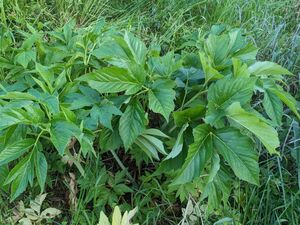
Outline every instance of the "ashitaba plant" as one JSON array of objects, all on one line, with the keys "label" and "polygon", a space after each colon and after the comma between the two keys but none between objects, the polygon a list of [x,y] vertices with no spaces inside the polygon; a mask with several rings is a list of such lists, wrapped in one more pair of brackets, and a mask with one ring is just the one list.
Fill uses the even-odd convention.
[{"label": "ashitaba plant", "polygon": [[[286,106],[300,119],[295,100],[285,89],[283,75],[292,75],[289,71],[275,63],[267,61],[258,61],[256,57],[258,50],[242,33],[241,29],[231,29],[218,25],[212,27],[211,31],[185,43],[180,50],[165,52],[155,43],[146,44],[131,33],[117,30],[101,21],[90,27],[84,28],[75,28],[75,22],[67,23],[63,28],[51,32],[38,30],[27,24],[27,31],[14,31],[1,27],[0,46],[0,69],[1,73],[0,96],[0,185],[14,200],[30,187],[43,191],[52,185],[51,175],[60,171],[48,162],[64,157],[71,163],[63,165],[67,167],[74,165],[84,178],[86,165],[102,160],[111,153],[130,181],[126,184],[135,188],[141,184],[139,178],[145,168],[150,168],[147,173],[148,179],[157,178],[172,191],[176,191],[182,202],[189,196],[184,190],[192,185],[190,192],[196,187],[201,199],[207,199],[210,210],[227,203],[232,189],[232,180],[239,179],[254,185],[259,185],[259,156],[263,154],[279,154],[277,150],[280,144],[276,128],[281,126],[283,111]],[[122,159],[124,155],[131,158],[132,165],[128,166]],[[123,183],[122,188],[129,189]]]}]

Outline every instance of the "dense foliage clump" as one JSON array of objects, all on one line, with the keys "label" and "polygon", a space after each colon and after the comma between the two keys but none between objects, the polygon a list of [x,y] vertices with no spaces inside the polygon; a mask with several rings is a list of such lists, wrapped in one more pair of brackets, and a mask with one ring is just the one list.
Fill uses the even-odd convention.
[{"label": "dense foliage clump", "polygon": [[[99,220],[109,225],[109,220],[103,212],[110,213],[114,207],[113,220],[128,224],[135,213],[137,220],[151,225],[160,215],[159,207],[163,208],[165,215],[175,217],[183,215],[182,225],[186,219],[197,224],[204,211],[206,215],[223,215],[221,209],[226,212],[248,200],[248,196],[236,195],[241,187],[249,191],[247,183],[252,184],[255,191],[260,188],[260,170],[265,174],[263,164],[270,157],[281,157],[280,146],[288,144],[277,133],[285,127],[283,115],[288,112],[292,120],[287,136],[293,131],[296,137],[299,130],[296,122],[300,117],[296,99],[288,91],[285,84],[286,77],[292,77],[293,73],[272,61],[259,61],[257,55],[258,49],[240,29],[234,29],[224,25],[215,25],[207,32],[190,35],[178,48],[164,48],[154,40],[146,43],[128,30],[120,30],[108,25],[102,19],[88,27],[77,27],[75,21],[68,22],[61,28],[48,31],[27,24],[25,30],[17,32],[3,25],[0,30],[0,193],[7,195],[12,203],[27,195],[39,196],[39,211],[35,210],[34,203],[30,202],[31,209],[22,208],[26,219],[9,217],[5,220],[40,222],[60,215],[58,220],[78,224],[96,224]],[[50,204],[58,209],[50,208],[55,214],[43,217],[40,208],[47,195],[37,195],[48,191]],[[137,206],[137,210],[126,212],[122,218],[118,205],[125,211]],[[246,206],[240,224],[250,211]],[[175,224],[165,218],[161,224]],[[37,219],[32,219],[28,210],[33,212]],[[180,205],[188,201],[186,209]],[[235,221],[226,217],[224,222]],[[297,197],[291,204],[297,202]]]}]

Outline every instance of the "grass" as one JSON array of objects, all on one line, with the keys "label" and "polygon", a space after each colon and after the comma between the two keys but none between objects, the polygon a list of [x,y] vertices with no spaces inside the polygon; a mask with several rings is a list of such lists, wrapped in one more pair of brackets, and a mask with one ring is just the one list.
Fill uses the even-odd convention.
[{"label": "grass", "polygon": [[149,43],[153,40],[157,40],[169,49],[176,49],[183,41],[182,39],[191,35],[199,30],[202,31],[208,30],[211,26],[217,23],[224,23],[234,27],[239,27],[244,28],[246,34],[250,35],[260,49],[260,58],[277,62],[297,74],[300,70],[300,59],[298,54],[300,46],[300,24],[296,22],[300,20],[300,3],[296,0],[249,0],[245,1],[237,0],[174,0],[170,5],[168,0],[159,0],[155,1],[141,0],[111,0],[113,1],[104,0],[100,2],[94,0],[42,1],[28,0],[18,1],[4,0],[4,6],[1,11],[2,21],[7,18],[8,24],[20,28],[25,27],[26,21],[34,24],[42,29],[46,29],[52,27],[61,26],[71,18],[76,18],[78,26],[86,26],[99,19],[104,18],[112,24],[124,28],[133,30],[142,37]]},{"label": "grass", "polygon": [[[291,70],[296,76],[288,79],[286,88],[299,98],[300,60],[300,2],[296,0],[196,0],[164,0],[105,0],[101,1],[93,0],[67,0],[63,1],[57,0],[50,1],[44,0],[0,0],[1,23],[16,29],[26,29],[26,22],[39,28],[47,30],[56,27],[61,26],[71,18],[75,18],[78,26],[86,26],[102,18],[106,19],[109,23],[122,29],[129,29],[135,32],[149,44],[155,39],[166,49],[179,49],[182,43],[198,32],[206,32],[213,24],[224,23],[234,27],[243,27],[245,33],[252,38],[260,49],[259,59],[274,61]],[[295,150],[299,151],[299,128],[295,128],[296,122],[289,117],[289,112],[286,112],[285,122],[280,132],[282,142],[281,157],[274,157],[262,156],[261,161],[262,168],[261,183],[260,187],[245,186],[239,182],[236,189],[241,191],[234,194],[240,203],[232,209],[224,209],[217,212],[211,217],[207,216],[205,224],[210,224],[215,218],[230,217],[239,220],[241,224],[261,224],[265,225],[274,224],[287,224],[287,218],[292,225],[300,224],[300,157]],[[172,208],[165,197],[158,205],[152,208],[153,212],[149,211],[143,224],[158,224],[165,219],[161,224],[174,224],[181,218],[167,218],[165,212]],[[158,184],[154,184],[153,189],[137,190],[136,199],[142,199],[149,196],[162,196],[167,195]],[[84,200],[80,199],[79,209],[83,209],[82,217],[74,213],[74,224],[82,223],[93,224],[97,218],[91,218],[85,209]],[[0,196],[0,222],[4,220],[10,211],[8,202]]]},{"label": "grass", "polygon": [[132,29],[147,41],[150,42],[154,39],[159,39],[160,42],[167,44],[169,48],[177,47],[181,43],[180,39],[198,30],[208,30],[213,24],[220,23],[224,23],[234,27],[242,27],[248,35],[251,35],[261,49],[260,54],[261,58],[266,58],[277,62],[295,72],[299,72],[299,57],[297,53],[299,49],[300,24],[296,22],[300,20],[300,3],[296,0],[274,0],[270,1],[264,0],[249,0],[245,1],[235,0],[174,0],[171,5],[167,0],[148,1],[146,0],[124,0],[120,1],[114,0],[110,1],[106,0],[100,2],[93,0],[44,1],[28,0],[16,1],[6,0],[2,0],[1,15],[2,21],[6,21],[9,26],[16,26],[16,28],[25,27],[26,21],[45,29],[50,27],[61,26],[72,18],[76,18],[78,26],[86,26],[100,18],[104,18],[111,23],[116,24],[121,28]]}]

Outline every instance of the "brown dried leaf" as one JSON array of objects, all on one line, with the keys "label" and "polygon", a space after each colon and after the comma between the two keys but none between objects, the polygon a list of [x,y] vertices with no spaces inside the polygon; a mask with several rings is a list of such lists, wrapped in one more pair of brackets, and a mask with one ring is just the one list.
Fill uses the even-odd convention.
[{"label": "brown dried leaf", "polygon": [[78,190],[75,174],[73,173],[69,173],[70,178],[69,179],[69,186],[70,192],[68,198],[69,196],[69,203],[71,208],[75,210],[76,210],[78,205],[78,201],[77,196]]}]

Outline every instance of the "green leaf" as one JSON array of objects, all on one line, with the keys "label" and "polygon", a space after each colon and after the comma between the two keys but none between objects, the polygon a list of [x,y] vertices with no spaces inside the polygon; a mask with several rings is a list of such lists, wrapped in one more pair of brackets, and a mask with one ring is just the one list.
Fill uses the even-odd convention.
[{"label": "green leaf", "polygon": [[107,151],[110,150],[115,150],[119,148],[122,144],[122,141],[119,134],[117,127],[113,127],[112,131],[111,129],[104,128],[101,132],[100,135],[100,144],[101,150]]},{"label": "green leaf", "polygon": [[54,85],[55,89],[57,90],[64,87],[64,86],[67,82],[67,74],[66,70],[63,70],[55,80]]},{"label": "green leaf", "polygon": [[121,184],[117,184],[113,186],[113,189],[118,195],[122,195],[126,193],[130,193],[134,191],[129,187],[126,185],[122,183]]},{"label": "green leaf", "polygon": [[76,122],[77,118],[75,113],[69,109],[64,107],[60,105],[60,108],[65,117],[67,121],[75,123],[73,122]]},{"label": "green leaf", "polygon": [[100,44],[98,48],[92,51],[92,54],[98,58],[100,59],[105,58],[119,58],[127,60],[129,60],[129,57],[119,44],[118,46],[118,44],[115,41],[111,40],[107,41],[106,41]]},{"label": "green leaf", "polygon": [[95,155],[96,155],[93,145],[93,137],[89,137],[88,135],[85,135],[82,133],[79,138],[78,136],[77,138],[80,144],[80,152],[82,152],[84,157],[89,153],[89,152],[94,154]]},{"label": "green leaf", "polygon": [[54,75],[50,68],[46,66],[44,66],[38,63],[36,63],[36,70],[38,73],[46,83],[48,87],[52,90],[53,89],[52,84],[53,79],[54,81]]},{"label": "green leaf", "polygon": [[187,129],[188,125],[189,124],[185,124],[181,129],[177,136],[177,138],[175,143],[171,151],[168,155],[164,160],[166,160],[177,157],[181,152],[183,147],[183,134],[186,129]]},{"label": "green leaf", "polygon": [[278,127],[279,125],[280,127],[282,118],[283,112],[283,106],[281,100],[273,93],[270,90],[266,89],[264,93],[263,106],[267,114]]},{"label": "green leaf", "polygon": [[66,148],[70,142],[72,137],[76,137],[78,140],[81,133],[81,130],[74,124],[70,122],[64,121],[57,121],[52,124],[50,130],[50,139],[53,144],[58,151],[62,157]]},{"label": "green leaf", "polygon": [[70,40],[71,40],[73,32],[73,30],[76,24],[76,21],[73,19],[70,20],[70,21],[66,23],[63,27],[63,30],[64,38],[67,44]]},{"label": "green leaf", "polygon": [[212,158],[211,163],[211,167],[208,175],[204,182],[205,184],[204,188],[201,195],[200,201],[201,201],[205,198],[208,197],[208,210],[210,211],[215,208],[219,207],[221,203],[223,192],[226,192],[227,189],[223,187],[225,186],[220,181],[220,179],[218,174],[220,170],[220,159],[219,155],[215,153]]},{"label": "green leaf", "polygon": [[273,88],[269,88],[270,91],[274,94],[285,104],[289,107],[298,118],[299,120],[300,118],[300,114],[298,113],[297,104],[297,103],[294,97],[287,92],[286,92],[279,86],[277,85]]},{"label": "green leaf", "polygon": [[172,159],[167,160],[163,160],[159,165],[159,166],[155,172],[154,175],[155,176],[159,174],[165,173],[166,174],[174,174],[174,171],[180,171],[181,168],[185,161],[187,155],[188,149],[184,148],[182,148],[182,150],[180,154],[176,157]]},{"label": "green leaf", "polygon": [[0,95],[0,99],[15,99],[30,100],[37,101],[37,98],[34,96],[28,93],[26,93],[15,91],[11,91],[13,92],[8,92],[3,95]]},{"label": "green leaf", "polygon": [[17,141],[8,146],[5,147],[0,153],[0,166],[4,165],[14,160],[19,158],[21,156],[26,152],[34,145],[35,141],[34,139],[29,138],[27,139],[22,139],[24,140]]},{"label": "green leaf", "polygon": [[98,92],[95,90],[87,86],[85,86],[79,85],[79,89],[81,93],[75,92],[77,93],[72,92],[72,93],[66,95],[66,102],[70,103],[68,107],[71,110],[80,109],[84,108],[88,106],[92,106],[98,104],[101,100],[101,98]]},{"label": "green leaf", "polygon": [[144,137],[144,136],[141,135],[137,137],[134,142],[137,146],[139,146],[141,150],[142,150],[147,154],[150,159],[155,158],[153,159],[159,160],[159,156],[158,153],[157,148],[154,144]]},{"label": "green leaf", "polygon": [[218,154],[214,154],[212,158],[211,167],[203,192],[202,192],[200,201],[201,201],[205,198],[208,197],[208,209],[210,210],[215,208],[219,206],[221,202],[221,196],[222,192],[220,191],[218,191],[218,187],[217,183],[218,179],[218,175],[217,174],[220,169],[220,158]]},{"label": "green leaf", "polygon": [[43,91],[43,92],[48,93],[48,92],[52,92],[52,90],[51,90],[47,87],[46,83],[34,77],[31,78],[37,83],[35,84],[38,84]]},{"label": "green leaf", "polygon": [[231,46],[230,45],[230,40],[229,35],[225,34],[219,35],[210,34],[206,40],[205,43],[205,48],[207,53],[209,54],[213,61],[216,66],[217,66],[223,63],[229,52]]},{"label": "green leaf", "polygon": [[174,56],[174,52],[169,52],[165,55],[160,57],[152,57],[148,60],[147,64],[148,64],[150,70],[154,73],[164,77],[170,77],[172,74],[174,72],[181,67],[181,63],[180,61],[176,61]]},{"label": "green leaf", "polygon": [[[13,125],[20,124],[33,125],[37,125],[41,123],[44,118],[44,114],[42,110],[37,106],[32,105],[32,102],[25,101],[21,101],[17,102],[17,101],[14,103],[20,103],[20,105],[18,104],[14,105],[13,103],[7,107],[7,110],[3,110],[1,111],[0,130],[7,128]],[[25,110],[20,107],[23,107],[27,110]]]},{"label": "green leaf", "polygon": [[127,107],[120,119],[119,126],[119,132],[122,140],[124,144],[125,149],[128,149],[133,143],[140,134],[145,130],[145,126],[146,122],[145,112],[142,106],[138,101],[134,101],[129,105]]},{"label": "green leaf", "polygon": [[47,93],[43,93],[38,97],[41,103],[48,109],[50,113],[54,115],[59,113],[60,112],[59,107],[59,97],[54,95],[50,95],[50,94],[46,92]]},{"label": "green leaf", "polygon": [[258,48],[251,43],[249,43],[243,48],[234,53],[232,56],[241,60],[244,62],[251,63],[256,61],[256,57],[258,50]]},{"label": "green leaf", "polygon": [[279,142],[278,135],[275,129],[269,125],[259,118],[254,114],[247,112],[242,108],[241,107],[240,103],[236,102],[231,105],[227,108],[227,117],[248,130],[254,134],[263,144],[269,152],[271,154],[279,154],[276,150],[277,147],[279,147]]},{"label": "green leaf", "polygon": [[233,68],[233,75],[236,77],[248,77],[246,78],[250,77],[250,72],[249,72],[247,64],[243,63],[242,62],[242,61],[236,58],[232,58]]},{"label": "green leaf", "polygon": [[174,101],[176,92],[172,89],[174,85],[175,84],[171,81],[167,80],[159,80],[154,82],[151,89],[148,94],[149,100],[149,107],[153,112],[162,114],[167,121],[169,120],[169,114],[173,111],[175,106]]},{"label": "green leaf", "polygon": [[27,24],[27,28],[30,30],[31,30],[32,34],[28,35],[29,34],[26,34],[26,38],[22,44],[21,48],[25,50],[29,50],[32,49],[33,46],[35,42],[39,40],[41,37],[41,35],[35,31],[31,29],[32,27]]},{"label": "green leaf", "polygon": [[41,192],[43,192],[45,187],[46,180],[47,174],[47,170],[48,166],[47,161],[44,154],[42,152],[38,151],[37,152],[35,155],[35,169],[38,182],[41,189]]},{"label": "green leaf", "polygon": [[23,173],[27,166],[27,164],[30,158],[30,154],[28,154],[17,163],[9,172],[9,173],[6,178],[4,182],[4,185],[6,185],[10,183],[16,179],[19,175]]},{"label": "green leaf", "polygon": [[3,115],[1,115],[0,126],[0,130],[2,130],[19,123],[21,123],[21,120],[20,119],[15,117],[15,116],[4,113],[0,113]]},{"label": "green leaf", "polygon": [[28,50],[25,50],[21,52],[15,56],[15,61],[21,65],[25,68],[27,68],[28,65],[30,61],[35,61],[36,57],[36,52],[32,49]]},{"label": "green leaf", "polygon": [[[23,174],[19,176],[12,182],[11,189],[11,201],[15,200],[18,196],[26,190],[28,183],[28,179],[30,171],[29,170],[25,170],[21,173]],[[29,169],[28,167],[25,169]]]},{"label": "green leaf", "polygon": [[0,166],[0,190],[2,189],[3,190],[7,192],[8,190],[7,186],[6,188],[4,182],[2,181],[5,181],[5,176],[6,178],[9,173],[9,169],[7,165],[4,166]]},{"label": "green leaf", "polygon": [[224,158],[228,163],[233,170],[236,176],[241,179],[254,184],[259,185],[259,174],[258,155],[254,148],[254,147],[250,138],[246,136],[241,134],[240,131],[234,128],[225,128],[223,129],[217,130],[214,136],[213,140],[215,148]]},{"label": "green leaf", "polygon": [[196,105],[196,106],[180,111],[174,111],[173,113],[174,121],[177,127],[183,126],[186,123],[188,123],[197,119],[199,119],[205,115],[206,107],[203,105]]},{"label": "green leaf", "polygon": [[167,138],[169,137],[167,136],[159,130],[157,129],[145,129],[142,134],[138,136],[134,143],[135,144],[144,152],[145,152],[148,157],[152,160],[152,158],[159,160],[159,157],[158,152],[163,153],[161,154],[167,155],[167,154],[164,147],[163,142],[159,139],[156,137]]},{"label": "green leaf", "polygon": [[218,172],[220,169],[220,158],[218,154],[216,153],[214,153],[213,157],[212,155],[211,163],[211,167],[208,178],[207,179],[207,183],[212,182],[213,182],[214,178],[216,177]]},{"label": "green leaf", "polygon": [[228,48],[230,51],[230,53],[233,53],[240,49],[244,48],[246,44],[246,39],[242,34],[241,29],[233,29],[228,33],[229,39],[230,39]]},{"label": "green leaf", "polygon": [[146,80],[147,73],[144,68],[144,66],[138,64],[132,63],[127,63],[127,66],[128,72],[130,75],[130,76],[135,78],[140,84],[144,84]]},{"label": "green leaf", "polygon": [[143,65],[144,64],[146,59],[147,49],[144,43],[129,32],[125,32],[124,39],[128,46],[135,60],[135,62],[141,65]]},{"label": "green leaf", "polygon": [[207,83],[212,80],[217,80],[222,78],[223,76],[223,75],[219,73],[216,69],[214,69],[209,61],[204,54],[205,53],[200,53],[200,58],[202,66],[205,76],[205,82]]},{"label": "green leaf", "polygon": [[143,134],[147,134],[149,135],[161,137],[165,138],[169,138],[169,137],[158,129],[150,128],[151,129],[146,129],[143,133]]},{"label": "green leaf", "polygon": [[126,91],[126,94],[133,94],[140,90],[142,88],[142,84],[134,77],[133,77],[128,73],[126,69],[119,68],[115,67],[105,67],[94,72],[84,75],[76,80],[85,81],[89,84],[89,86],[96,90],[100,93],[116,93],[124,91]]},{"label": "green leaf", "polygon": [[221,117],[225,116],[225,112],[226,108],[234,102],[239,102],[242,106],[250,102],[252,95],[254,90],[255,78],[236,77],[233,78],[229,77],[225,77],[210,86],[208,90],[208,108],[205,120],[211,124],[215,124]]},{"label": "green leaf", "polygon": [[112,129],[112,128],[111,122],[113,115],[122,115],[122,112],[110,102],[105,102],[98,106],[93,106],[93,108],[91,110],[91,115],[92,119],[98,120],[100,124],[107,128]]},{"label": "green leaf", "polygon": [[162,141],[156,137],[154,137],[154,136],[143,133],[141,136],[145,139],[155,147],[157,151],[165,155],[167,155],[167,153],[166,152]]},{"label": "green leaf", "polygon": [[275,63],[267,61],[262,61],[264,62],[257,62],[250,66],[249,69],[250,73],[257,76],[266,75],[293,75],[291,72],[279,65]]},{"label": "green leaf", "polygon": [[210,126],[206,124],[202,124],[198,126],[193,130],[194,143],[189,146],[188,154],[182,169],[176,179],[173,183],[175,185],[179,184],[183,184],[191,181],[195,178],[200,176],[208,160],[212,157],[213,149],[212,137],[211,134],[212,130]]},{"label": "green leaf", "polygon": [[[208,207],[207,209],[209,213],[213,212],[213,209],[218,209],[220,206],[222,200],[226,204],[230,195],[231,189],[232,180],[230,179],[230,175],[221,168],[218,168],[218,161],[214,160],[212,167],[213,167],[210,174],[208,179],[209,179],[201,195],[200,201],[201,201],[207,197],[208,197],[208,201],[207,203]],[[217,169],[220,169],[217,171],[217,175],[216,172]]]},{"label": "green leaf", "polygon": [[10,173],[7,178],[6,183],[12,182],[11,187],[11,201],[18,197],[21,193],[25,191],[28,184],[29,183],[33,184],[32,183],[34,175],[33,164],[31,160],[31,154],[28,154],[27,156],[16,165]]}]

